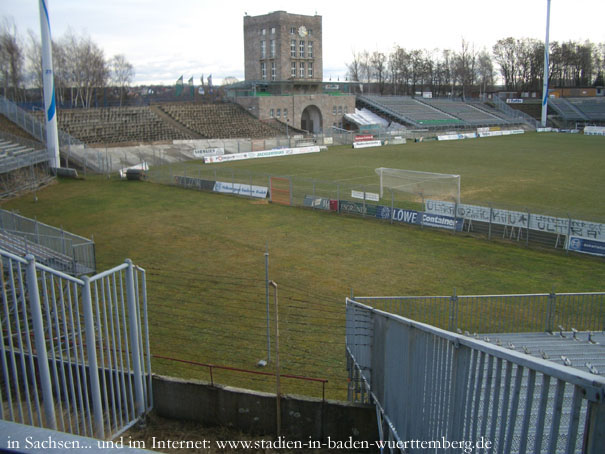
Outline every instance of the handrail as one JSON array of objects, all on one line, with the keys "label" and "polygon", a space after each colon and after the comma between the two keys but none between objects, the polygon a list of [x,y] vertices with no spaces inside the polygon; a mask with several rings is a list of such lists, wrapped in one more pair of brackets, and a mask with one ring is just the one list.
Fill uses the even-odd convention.
[{"label": "handrail", "polygon": [[[208,368],[210,373],[211,385],[214,386],[213,369],[227,370],[230,371],[250,374],[274,377],[277,375],[271,372],[256,371],[228,366],[223,366],[214,364],[198,362],[194,361],[157,355],[153,354],[152,357],[154,358],[183,363]],[[322,383],[322,400],[325,400],[325,386],[328,381],[327,379],[309,377],[287,374],[280,374],[279,377],[280,377],[304,381],[317,382]]]}]

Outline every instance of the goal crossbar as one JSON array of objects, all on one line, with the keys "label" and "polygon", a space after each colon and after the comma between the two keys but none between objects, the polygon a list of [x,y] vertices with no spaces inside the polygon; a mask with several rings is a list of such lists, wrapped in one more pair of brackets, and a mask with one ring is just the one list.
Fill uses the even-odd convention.
[{"label": "goal crossbar", "polygon": [[380,167],[374,170],[380,176],[380,196],[382,197],[385,188],[395,191],[418,195],[422,197],[439,197],[460,202],[460,175],[452,174],[447,174]]}]

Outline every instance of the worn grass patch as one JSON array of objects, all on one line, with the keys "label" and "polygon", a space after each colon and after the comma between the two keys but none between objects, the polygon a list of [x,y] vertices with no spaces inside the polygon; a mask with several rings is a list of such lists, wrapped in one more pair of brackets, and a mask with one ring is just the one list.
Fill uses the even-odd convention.
[{"label": "worn grass patch", "polygon": [[[93,177],[84,181],[64,180],[37,193],[38,203],[31,194],[6,203],[3,207],[89,237],[94,235],[99,271],[117,265],[127,257],[147,270],[152,353],[162,356],[250,369],[267,356],[264,252],[269,248],[269,277],[278,283],[280,312],[280,357],[284,373],[328,379],[327,398],[344,399],[346,395],[346,373],[344,349],[344,300],[347,295],[439,295],[503,293],[601,291],[605,277],[605,265],[601,259],[549,250],[535,250],[443,231],[426,229],[273,204],[255,204],[246,199],[148,183]],[[477,149],[475,161],[463,164],[463,188],[506,191],[513,202],[521,196],[539,202],[539,186],[574,188],[586,213],[600,211],[603,180],[597,178],[603,162],[592,141],[580,137],[556,136],[557,140],[583,139],[575,157],[582,156],[589,171],[581,182],[562,157],[559,171],[537,177],[538,185],[514,185],[515,175],[532,166],[551,166],[545,144],[539,156],[532,155],[530,134],[530,145],[525,144],[515,159],[501,157],[501,168],[485,176],[479,154],[491,152]],[[413,144],[394,149],[361,152],[342,148],[310,157],[273,159],[248,165],[277,173],[326,172],[339,161],[349,172],[333,178],[355,178],[355,172],[373,173],[374,166],[414,168],[421,170],[455,173],[455,157],[469,145],[488,143],[476,140],[450,146]],[[213,372],[214,381],[271,392],[274,386],[271,378],[217,370]],[[152,366],[157,373],[210,380],[208,369],[154,358]],[[283,380],[284,392],[321,396],[321,384]],[[525,142],[507,141],[508,146]],[[271,348],[275,345],[272,326]]]}]

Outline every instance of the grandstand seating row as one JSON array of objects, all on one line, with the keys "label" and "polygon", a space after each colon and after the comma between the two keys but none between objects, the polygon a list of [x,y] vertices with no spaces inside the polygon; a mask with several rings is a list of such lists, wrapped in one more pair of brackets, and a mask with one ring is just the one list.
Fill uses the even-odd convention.
[{"label": "grandstand seating row", "polygon": [[[237,104],[194,104],[174,103],[155,106],[180,125],[171,125],[169,119],[163,119],[147,106],[141,107],[117,107],[86,109],[58,110],[58,127],[84,143],[120,143],[182,140],[199,138],[198,134],[206,138],[237,138],[241,137],[260,138],[274,137],[281,134],[280,129],[256,119]],[[37,112],[38,119],[42,120],[42,112]]]},{"label": "grandstand seating row", "polygon": [[143,142],[188,139],[193,137],[172,127],[159,118],[147,107],[112,107],[106,108],[58,110],[58,128],[86,143],[109,143],[132,142]]},{"label": "grandstand seating row", "polygon": [[165,113],[189,129],[207,138],[239,138],[243,137],[258,138],[274,137],[280,133],[277,129],[268,124],[262,122],[252,116],[240,106],[235,104],[209,104],[180,103],[176,104],[162,104],[157,106]]},{"label": "grandstand seating row", "polygon": [[469,103],[445,99],[420,99],[404,96],[363,96],[359,99],[384,112],[412,125],[429,127],[438,126],[455,126],[498,125],[510,123],[505,115],[480,103]]},{"label": "grandstand seating row", "polygon": [[605,121],[605,98],[554,98],[549,100],[549,105],[564,119],[570,121]]},{"label": "grandstand seating row", "polygon": [[4,140],[0,138],[0,157],[13,156],[17,156],[25,154],[35,150],[34,149],[8,140]]}]

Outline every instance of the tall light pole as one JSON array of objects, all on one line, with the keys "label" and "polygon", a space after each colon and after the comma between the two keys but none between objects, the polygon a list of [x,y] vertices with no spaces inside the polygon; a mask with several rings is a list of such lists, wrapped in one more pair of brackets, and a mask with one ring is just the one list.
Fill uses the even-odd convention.
[{"label": "tall light pole", "polygon": [[52,60],[52,49],[48,8],[48,0],[39,0],[39,7],[41,34],[42,52],[42,67],[44,91],[45,115],[47,147],[47,151],[49,155],[49,161],[51,168],[60,168],[60,160],[58,136],[56,108],[55,90]]},{"label": "tall light pole", "polygon": [[549,38],[550,16],[550,8],[551,0],[547,0],[547,8],[546,31],[545,45],[544,58],[544,70],[543,93],[542,105],[541,120],[541,126],[546,128],[547,118],[548,90],[549,66]]}]

